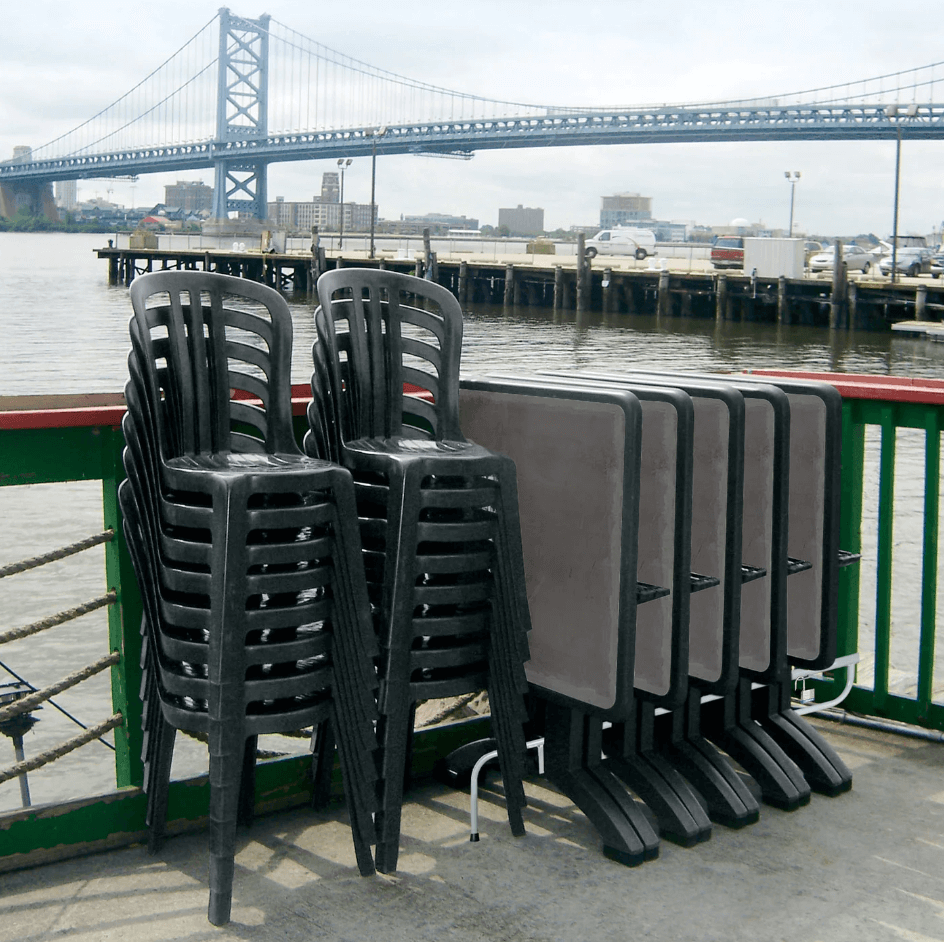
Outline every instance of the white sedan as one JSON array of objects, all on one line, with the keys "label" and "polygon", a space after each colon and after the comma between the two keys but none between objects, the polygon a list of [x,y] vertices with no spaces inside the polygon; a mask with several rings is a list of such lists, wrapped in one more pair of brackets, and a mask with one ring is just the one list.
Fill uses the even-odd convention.
[{"label": "white sedan", "polygon": [[[843,261],[847,264],[847,270],[857,270],[867,273],[879,263],[876,256],[868,252],[858,245],[850,243],[842,246]],[[833,248],[814,255],[809,259],[809,269],[813,272],[828,271],[833,269],[835,253]]]}]

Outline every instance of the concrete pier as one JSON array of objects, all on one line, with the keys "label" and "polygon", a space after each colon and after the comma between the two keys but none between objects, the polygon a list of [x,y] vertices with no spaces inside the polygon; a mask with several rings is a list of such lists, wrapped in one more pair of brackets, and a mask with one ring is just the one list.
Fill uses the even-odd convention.
[{"label": "concrete pier", "polygon": [[944,308],[944,282],[915,278],[892,283],[886,278],[854,277],[841,271],[837,277],[770,278],[754,277],[737,270],[716,272],[697,260],[596,258],[579,267],[573,257],[536,255],[487,258],[469,253],[410,258],[379,257],[372,260],[354,250],[343,257],[284,254],[204,249],[192,250],[124,249],[110,247],[98,250],[98,257],[107,260],[109,281],[128,285],[137,274],[155,270],[176,269],[210,270],[261,281],[283,291],[311,292],[322,264],[328,269],[345,266],[382,267],[424,277],[430,264],[434,266],[434,279],[454,292],[465,303],[493,304],[508,307],[521,305],[617,314],[656,313],[663,318],[677,316],[843,328],[885,329],[894,321],[918,319],[939,322]]},{"label": "concrete pier", "polygon": [[218,929],[206,923],[208,836],[198,833],[170,838],[158,856],[150,857],[141,845],[0,877],[0,941],[5,942],[202,939],[298,942],[351,939],[360,942],[590,942],[642,938],[658,942],[781,942],[892,942],[940,939],[944,872],[944,744],[814,720],[854,773],[854,791],[832,799],[814,795],[809,806],[787,813],[762,805],[760,822],[736,832],[717,825],[709,841],[687,850],[663,841],[659,858],[632,869],[603,856],[599,834],[569,801],[537,777],[527,782],[526,836],[515,839],[509,832],[498,780],[491,774],[480,807],[481,842],[469,843],[468,794],[429,782],[411,791],[404,809],[400,870],[396,876],[359,877],[343,808],[324,813],[296,810],[262,818],[238,836],[232,924]]}]

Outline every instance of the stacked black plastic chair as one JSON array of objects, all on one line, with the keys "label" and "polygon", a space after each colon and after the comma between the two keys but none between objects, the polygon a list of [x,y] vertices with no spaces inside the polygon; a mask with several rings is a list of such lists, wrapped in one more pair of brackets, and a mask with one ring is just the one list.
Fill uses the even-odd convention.
[{"label": "stacked black plastic chair", "polygon": [[[314,347],[313,399],[306,450],[341,462],[354,473],[368,583],[379,644],[381,781],[380,812],[376,818],[378,870],[393,873],[398,861],[401,805],[416,701],[487,689],[511,827],[514,834],[523,834],[525,740],[524,736],[528,615],[520,545],[515,468],[511,460],[465,440],[459,427],[458,386],[462,328],[462,310],[450,292],[433,283],[390,271],[346,269],[326,273],[318,281],[317,341]],[[421,395],[405,395],[405,385]]]},{"label": "stacked black plastic chair", "polygon": [[[157,850],[163,835],[175,729],[207,734],[209,743],[211,848],[209,920],[219,926],[230,918],[237,820],[252,819],[256,736],[262,733],[296,730],[311,725],[337,740],[359,870],[371,874],[376,771],[374,640],[360,550],[353,482],[349,472],[337,465],[305,456],[294,440],[291,415],[291,315],[282,297],[270,288],[227,276],[196,272],[160,272],[137,278],[131,288],[133,306],[124,456],[127,478],[119,490],[125,530],[144,604],[144,751],[150,849]],[[317,770],[323,783],[331,768]]]}]

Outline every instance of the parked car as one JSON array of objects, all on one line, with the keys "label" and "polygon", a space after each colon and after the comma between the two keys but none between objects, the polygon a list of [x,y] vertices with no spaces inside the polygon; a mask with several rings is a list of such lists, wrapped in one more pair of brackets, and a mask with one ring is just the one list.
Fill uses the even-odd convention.
[{"label": "parked car", "polygon": [[728,236],[724,237],[718,237],[712,246],[710,254],[710,260],[714,268],[743,268],[744,260],[744,239],[739,236]]},{"label": "parked car", "polygon": [[819,254],[823,251],[823,246],[820,242],[812,240],[806,240],[804,243],[804,250],[805,254],[804,263],[806,267],[809,267],[810,260],[814,255]]},{"label": "parked car", "polygon": [[932,276],[939,276],[944,270],[944,245],[932,250],[932,266],[931,270]]},{"label": "parked car", "polygon": [[[877,262],[877,256],[867,251],[857,244],[851,243],[842,246],[842,256],[848,271],[857,270],[866,273],[872,270]],[[813,272],[829,271],[833,269],[835,253],[832,247],[810,257],[809,262],[809,269]]]},{"label": "parked car", "polygon": [[[931,274],[933,278],[939,277],[942,269],[934,263],[933,254],[929,248],[916,246],[898,247],[895,260],[895,270],[900,274],[904,274],[910,277],[915,277],[921,274]],[[882,273],[888,275],[892,274],[892,256],[888,255],[881,260],[880,267]]]},{"label": "parked car", "polygon": [[603,230],[586,242],[586,256],[591,259],[598,254],[621,255],[634,255],[636,259],[641,260],[655,253],[656,239],[653,230],[627,227]]}]

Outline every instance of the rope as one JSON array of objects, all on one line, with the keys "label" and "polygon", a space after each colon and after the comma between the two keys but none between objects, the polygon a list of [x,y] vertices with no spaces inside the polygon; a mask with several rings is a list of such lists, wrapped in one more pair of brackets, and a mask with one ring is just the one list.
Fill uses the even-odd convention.
[{"label": "rope", "polygon": [[0,567],[0,578],[30,570],[39,566],[71,556],[102,543],[109,542],[114,538],[114,530],[109,529],[103,532],[84,539],[80,541],[42,555]]},{"label": "rope", "polygon": [[0,644],[20,639],[40,632],[48,628],[57,626],[111,604],[116,601],[116,593],[112,591],[105,595],[70,609],[64,610],[45,619],[0,633]]},{"label": "rope", "polygon": [[4,783],[41,767],[75,750],[91,741],[100,737],[105,733],[123,724],[124,719],[121,713],[115,713],[106,721],[69,740],[63,742],[47,752],[38,754],[32,758],[16,764],[7,770],[0,770],[0,784]]},{"label": "rope", "polygon": [[46,701],[57,694],[78,684],[108,667],[118,663],[121,655],[117,650],[48,687],[43,688],[0,709],[0,724],[20,714],[28,711],[37,705]]}]

